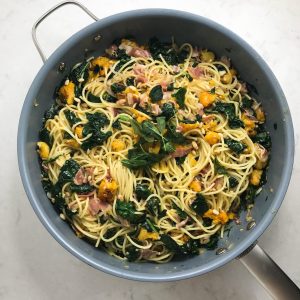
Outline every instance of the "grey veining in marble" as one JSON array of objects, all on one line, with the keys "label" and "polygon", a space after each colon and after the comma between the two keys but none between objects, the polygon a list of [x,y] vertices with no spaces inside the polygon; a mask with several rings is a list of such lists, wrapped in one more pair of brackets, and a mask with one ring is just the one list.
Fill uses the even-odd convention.
[{"label": "grey veining in marble", "polygon": [[[0,56],[1,60],[0,83],[1,119],[0,117],[1,155],[0,180],[1,184],[0,203],[0,299],[148,299],[172,300],[187,299],[270,299],[266,293],[237,260],[220,269],[200,277],[179,282],[153,284],[128,281],[110,276],[93,269],[74,258],[55,242],[38,221],[31,208],[22,187],[18,172],[16,153],[16,138],[18,119],[23,101],[31,82],[42,63],[32,43],[30,33],[33,22],[45,11],[59,1],[53,0],[16,0],[8,1],[0,0]],[[84,4],[100,17],[131,9],[150,7],[162,7],[179,9],[201,14],[224,25],[242,37],[258,51],[270,66],[280,82],[288,100],[294,122],[296,139],[296,155],[292,180],[285,200],[273,223],[260,239],[260,244],[297,284],[300,285],[300,267],[299,258],[300,238],[299,219],[300,203],[299,199],[300,163],[299,145],[300,113],[299,83],[300,65],[298,61],[300,46],[300,6],[297,0],[278,1],[258,0],[245,1],[231,0],[205,1],[201,0],[169,1],[143,1],[139,0],[107,1],[85,0]],[[63,9],[52,16],[41,27],[38,34],[42,45],[48,55],[72,33],[91,22],[77,7]]]}]

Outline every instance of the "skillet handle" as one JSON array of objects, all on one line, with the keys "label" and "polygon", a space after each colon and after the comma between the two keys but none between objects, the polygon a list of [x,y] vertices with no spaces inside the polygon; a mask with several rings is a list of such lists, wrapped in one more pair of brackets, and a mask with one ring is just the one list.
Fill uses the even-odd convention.
[{"label": "skillet handle", "polygon": [[40,17],[34,24],[32,30],[32,38],[35,45],[44,63],[47,59],[47,58],[42,50],[38,41],[37,42],[36,32],[37,28],[42,21],[48,16],[54,12],[54,11],[63,6],[71,4],[79,7],[93,19],[96,21],[100,20],[90,11],[84,6],[80,3],[76,1],[65,1],[58,4],[49,10]]},{"label": "skillet handle", "polygon": [[256,244],[254,244],[242,253],[238,258],[242,263],[248,270],[260,283],[269,293],[274,299],[278,299],[282,300],[289,299],[289,300],[300,299],[300,289],[296,285],[284,272],[272,259],[261,247]]}]

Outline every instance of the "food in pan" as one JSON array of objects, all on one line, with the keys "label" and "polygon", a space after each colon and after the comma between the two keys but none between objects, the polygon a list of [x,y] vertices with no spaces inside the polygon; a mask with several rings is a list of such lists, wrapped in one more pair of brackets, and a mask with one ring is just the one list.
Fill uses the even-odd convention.
[{"label": "food in pan", "polygon": [[266,171],[271,145],[270,137],[264,128],[265,114],[261,104],[251,96],[249,85],[242,81],[227,57],[217,58],[212,51],[195,47],[187,43],[178,46],[173,40],[169,43],[164,43],[153,37],[146,45],[138,45],[134,39],[120,39],[107,49],[103,56],[90,58],[75,65],[57,89],[55,102],[46,113],[37,146],[41,164],[43,188],[63,219],[69,222],[78,237],[83,238],[118,258],[133,261],[144,261],[167,262],[174,257],[199,254],[202,249],[214,249],[230,221],[238,219],[240,210],[250,208],[266,179]]}]

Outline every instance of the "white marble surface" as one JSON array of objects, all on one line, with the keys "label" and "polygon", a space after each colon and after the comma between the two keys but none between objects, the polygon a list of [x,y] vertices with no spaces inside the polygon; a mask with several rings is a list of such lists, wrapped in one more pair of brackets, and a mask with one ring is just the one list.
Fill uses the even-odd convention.
[{"label": "white marble surface", "polygon": [[[0,86],[1,116],[0,120],[1,154],[0,180],[1,184],[0,205],[0,299],[159,299],[163,300],[172,299],[270,299],[266,293],[237,260],[222,268],[200,277],[180,282],[166,283],[141,283],[115,278],[95,270],[74,258],[55,242],[42,226],[30,206],[22,187],[17,166],[16,141],[18,118],[25,95],[35,75],[42,63],[31,41],[30,32],[33,22],[43,13],[57,2],[57,0],[14,0],[8,1],[0,0]],[[299,252],[300,244],[299,217],[300,203],[299,198],[300,164],[299,143],[300,119],[299,77],[300,71],[299,57],[300,51],[300,5],[298,0],[273,1],[265,0],[215,0],[153,1],[130,0],[116,1],[100,0],[83,1],[97,16],[102,17],[118,12],[132,9],[148,7],[170,7],[197,13],[208,17],[228,27],[247,41],[258,51],[270,66],[280,82],[288,100],[294,121],[296,140],[296,153],[294,170],[290,186],[284,202],[273,223],[261,238],[259,242],[295,282],[300,286],[300,273]],[[42,25],[39,35],[42,44],[48,54],[73,32],[90,22],[77,8],[70,8],[72,15],[64,9],[54,15]]]}]

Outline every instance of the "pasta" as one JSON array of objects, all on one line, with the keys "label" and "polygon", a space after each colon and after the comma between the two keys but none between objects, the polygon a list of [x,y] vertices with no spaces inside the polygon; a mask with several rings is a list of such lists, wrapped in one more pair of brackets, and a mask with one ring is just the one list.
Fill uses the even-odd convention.
[{"label": "pasta", "polygon": [[195,47],[187,43],[177,46],[175,42],[163,43],[153,37],[146,46],[140,46],[133,40],[121,39],[106,50],[105,56],[93,57],[75,65],[58,89],[56,102],[47,112],[37,145],[41,163],[43,185],[48,197],[60,214],[61,218],[68,221],[79,238],[83,238],[117,258],[132,261],[148,260],[161,263],[169,261],[175,256],[199,254],[202,248],[215,249],[229,221],[237,220],[240,209],[249,207],[264,183],[271,143],[269,135],[264,129],[265,115],[261,106],[249,93],[246,85],[239,78],[229,59],[225,57],[217,58],[213,52]]}]

